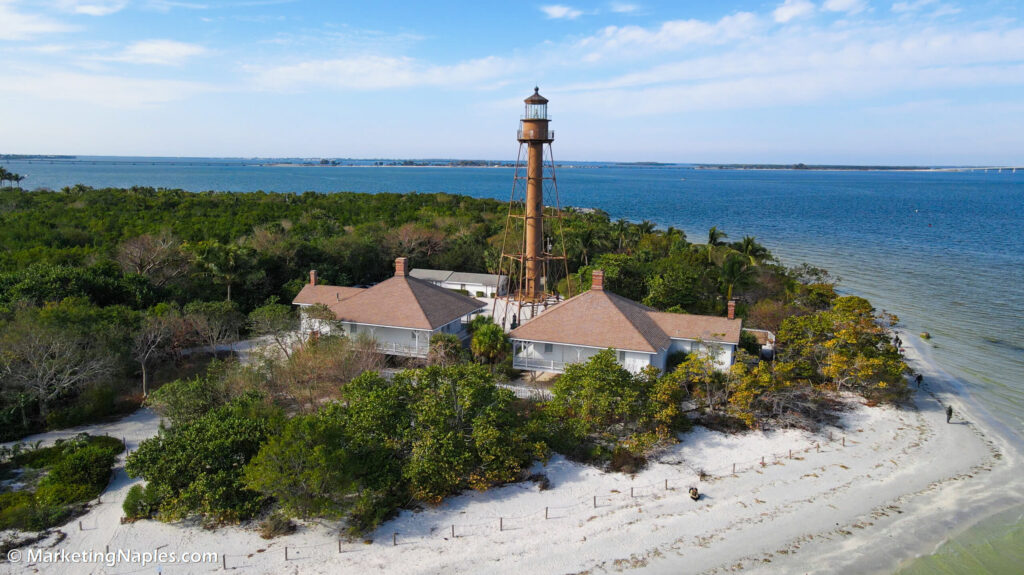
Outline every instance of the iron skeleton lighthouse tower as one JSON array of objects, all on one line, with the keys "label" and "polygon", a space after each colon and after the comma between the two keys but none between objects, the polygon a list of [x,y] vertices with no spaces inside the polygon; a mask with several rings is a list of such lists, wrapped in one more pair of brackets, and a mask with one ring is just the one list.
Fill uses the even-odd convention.
[{"label": "iron skeleton lighthouse tower", "polygon": [[543,194],[544,174],[543,157],[544,143],[550,147],[554,134],[549,132],[549,124],[550,120],[547,116],[547,106],[548,100],[539,94],[539,88],[535,88],[535,93],[526,99],[525,113],[520,122],[518,141],[527,146],[527,181],[525,207],[525,297],[531,299],[541,297],[545,287],[540,283],[543,273],[540,257],[544,255],[543,218]]},{"label": "iron skeleton lighthouse tower", "polygon": [[[548,100],[539,94],[539,88],[535,88],[534,93],[525,99],[525,111],[521,118],[517,137],[520,147],[514,174],[513,188],[503,242],[499,273],[508,275],[510,282],[508,294],[503,299],[505,305],[500,313],[496,300],[494,317],[496,321],[501,312],[503,325],[516,324],[534,317],[548,305],[560,299],[556,285],[559,277],[568,277],[561,213],[555,177],[553,154],[550,147],[555,135],[549,128],[550,119],[547,113]],[[545,208],[545,188],[553,195],[554,206]],[[524,149],[526,158],[525,177],[522,164]],[[550,161],[545,168],[545,150]],[[552,265],[553,261],[562,261],[562,266]],[[525,194],[522,185],[525,181]]]}]

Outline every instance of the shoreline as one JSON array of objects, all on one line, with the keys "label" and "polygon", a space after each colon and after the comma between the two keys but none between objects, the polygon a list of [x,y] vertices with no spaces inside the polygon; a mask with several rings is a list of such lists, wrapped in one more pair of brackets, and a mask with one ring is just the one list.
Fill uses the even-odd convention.
[{"label": "shoreline", "polygon": [[[306,522],[295,534],[268,541],[260,539],[255,526],[229,526],[210,532],[189,521],[170,524],[148,521],[122,525],[120,504],[133,481],[123,473],[123,457],[102,502],[79,519],[87,529],[79,531],[74,523],[61,528],[68,536],[57,549],[151,549],[158,546],[180,551],[210,551],[227,555],[227,565],[259,573],[333,573],[345,568],[410,573],[452,570],[463,572],[566,572],[626,569],[655,573],[674,573],[684,564],[689,572],[721,573],[740,565],[752,572],[854,571],[891,573],[911,558],[933,552],[943,541],[1022,500],[1019,449],[991,430],[983,412],[930,356],[930,349],[914,336],[904,333],[908,364],[925,375],[925,389],[915,392],[913,407],[866,407],[857,402],[843,416],[844,428],[824,428],[816,434],[792,429],[728,435],[697,428],[635,476],[604,472],[557,457],[536,469],[551,478],[551,489],[541,492],[529,481],[456,496],[418,512],[406,510],[372,534],[373,544],[338,542],[335,522]],[[160,418],[146,409],[118,422],[93,426],[94,431],[127,436],[130,449],[157,429]],[[39,564],[40,573],[78,573],[74,565]],[[954,426],[944,423],[943,402],[954,404]],[[705,494],[697,504],[684,495],[691,484]],[[97,573],[124,574],[139,566],[120,565]],[[82,428],[34,436],[25,440],[72,435]],[[165,565],[164,573],[188,573],[185,565]],[[285,563],[283,547],[288,546],[292,557]],[[702,482],[699,471],[711,474]]]}]

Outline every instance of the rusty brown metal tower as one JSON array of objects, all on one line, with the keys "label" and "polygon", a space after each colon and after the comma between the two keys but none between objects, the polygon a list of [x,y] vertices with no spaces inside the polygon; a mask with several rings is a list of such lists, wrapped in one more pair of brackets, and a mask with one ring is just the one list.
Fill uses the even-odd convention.
[{"label": "rusty brown metal tower", "polygon": [[[509,288],[504,297],[496,299],[492,316],[504,326],[510,328],[534,317],[549,305],[560,300],[556,282],[561,278],[568,278],[568,273],[561,213],[551,144],[555,135],[549,125],[551,119],[547,113],[548,100],[539,94],[539,88],[535,88],[534,93],[525,99],[525,112],[521,118],[517,138],[520,145],[513,180],[513,187],[503,241],[499,273],[509,276]],[[554,206],[544,206],[545,191],[554,202]],[[526,159],[525,174],[523,167],[524,150]],[[545,150],[549,162],[545,168]]]}]

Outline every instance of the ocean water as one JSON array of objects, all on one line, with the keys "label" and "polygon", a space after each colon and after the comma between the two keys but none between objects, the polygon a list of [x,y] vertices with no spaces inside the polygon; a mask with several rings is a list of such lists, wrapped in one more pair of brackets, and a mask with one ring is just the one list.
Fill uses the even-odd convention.
[{"label": "ocean water", "polygon": [[[805,262],[825,268],[841,278],[840,289],[869,298],[877,307],[897,314],[908,333],[930,332],[936,360],[966,382],[968,390],[1019,446],[1024,445],[1024,192],[1024,172],[915,172],[700,170],[684,167],[590,165],[557,169],[560,204],[603,209],[614,219],[647,220],[685,230],[690,240],[702,244],[711,225],[725,231],[733,241],[752,234],[788,265]],[[511,168],[288,167],[262,166],[240,160],[89,158],[84,161],[2,161],[8,170],[28,176],[22,186],[57,189],[78,183],[99,187],[137,185],[202,190],[304,192],[443,192],[508,200],[513,185]],[[989,520],[951,542],[930,559],[950,566],[967,552],[988,554],[980,564],[999,565],[1024,545],[1019,511],[1012,520]],[[908,572],[927,572],[930,562],[908,567]]]}]

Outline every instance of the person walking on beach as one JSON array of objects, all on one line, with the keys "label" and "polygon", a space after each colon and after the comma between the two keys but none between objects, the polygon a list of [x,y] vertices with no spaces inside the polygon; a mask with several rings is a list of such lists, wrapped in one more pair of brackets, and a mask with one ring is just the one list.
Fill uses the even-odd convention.
[{"label": "person walking on beach", "polygon": [[920,389],[923,378],[922,374],[918,373],[915,378],[918,390],[919,389]]},{"label": "person walking on beach", "polygon": [[946,417],[947,423],[950,423],[953,414],[953,410],[952,406],[947,406],[946,409]]}]

